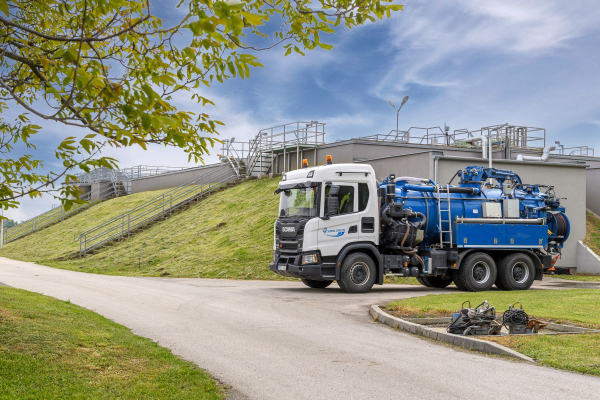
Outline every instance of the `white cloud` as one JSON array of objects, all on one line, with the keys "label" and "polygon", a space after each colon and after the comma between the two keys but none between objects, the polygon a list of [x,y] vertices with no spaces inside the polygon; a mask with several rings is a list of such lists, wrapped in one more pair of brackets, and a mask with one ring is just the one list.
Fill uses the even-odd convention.
[{"label": "white cloud", "polygon": [[482,56],[499,55],[507,57],[501,61],[508,64],[546,54],[554,49],[567,46],[569,40],[580,37],[598,29],[600,10],[595,2],[590,0],[571,1],[568,5],[561,1],[489,1],[485,0],[437,1],[420,2],[408,0],[404,11],[395,16],[388,40],[398,50],[398,54],[390,69],[373,91],[382,98],[388,97],[390,90],[407,90],[407,85],[414,84],[435,87],[451,87],[467,83],[465,79],[459,79],[448,72],[438,70],[458,65],[465,66]]}]

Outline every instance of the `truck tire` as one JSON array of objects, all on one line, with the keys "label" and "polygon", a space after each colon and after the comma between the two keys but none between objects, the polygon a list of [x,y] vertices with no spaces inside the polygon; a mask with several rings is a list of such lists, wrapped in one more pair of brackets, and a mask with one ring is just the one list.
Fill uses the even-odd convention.
[{"label": "truck tire", "polygon": [[427,287],[438,288],[445,288],[452,283],[452,279],[444,279],[441,277],[433,276],[429,276],[431,277],[417,277],[417,281],[423,285]]},{"label": "truck tire", "polygon": [[376,280],[376,271],[375,264],[369,256],[360,252],[349,254],[343,261],[340,273],[340,279],[338,280],[338,284],[342,290],[342,291],[350,293],[364,293],[370,291]]},{"label": "truck tire", "polygon": [[495,284],[497,273],[496,265],[492,257],[485,253],[481,252],[477,252],[467,255],[461,264],[459,269],[455,274],[455,283],[460,290],[474,292],[488,290]]},{"label": "truck tire", "polygon": [[334,280],[329,280],[323,281],[307,279],[301,278],[302,282],[307,286],[311,288],[319,289],[323,289],[328,287],[333,281]]},{"label": "truck tire", "polygon": [[516,254],[511,254],[501,259],[498,265],[498,271],[495,283],[498,288],[502,290],[526,290],[530,288],[534,281],[535,277],[535,267],[533,262],[528,255],[521,253],[514,253]]},{"label": "truck tire", "polygon": [[419,276],[415,279],[422,285],[428,287],[432,287],[432,286],[428,279],[424,277]]}]

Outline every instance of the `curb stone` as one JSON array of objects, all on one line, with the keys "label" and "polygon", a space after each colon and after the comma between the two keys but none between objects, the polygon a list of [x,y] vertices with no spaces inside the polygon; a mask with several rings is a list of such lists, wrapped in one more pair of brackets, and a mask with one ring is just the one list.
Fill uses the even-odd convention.
[{"label": "curb stone", "polygon": [[428,327],[404,320],[383,312],[378,305],[372,305],[369,312],[374,320],[387,325],[395,329],[441,341],[467,349],[473,349],[484,353],[514,357],[527,362],[535,363],[534,359],[499,344],[473,338],[466,336],[455,335],[436,331]]}]

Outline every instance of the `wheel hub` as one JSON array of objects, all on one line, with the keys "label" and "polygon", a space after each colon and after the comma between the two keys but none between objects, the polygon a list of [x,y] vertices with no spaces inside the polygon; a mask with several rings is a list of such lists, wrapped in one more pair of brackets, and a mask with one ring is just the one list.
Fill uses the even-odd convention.
[{"label": "wheel hub", "polygon": [[523,262],[519,262],[515,264],[514,263],[512,270],[512,275],[514,280],[518,283],[523,283],[527,281],[529,277],[529,270],[528,266],[524,263]]},{"label": "wheel hub", "polygon": [[483,262],[478,262],[473,268],[473,277],[477,283],[486,283],[490,276],[490,269],[487,263]]},{"label": "wheel hub", "polygon": [[370,275],[370,271],[368,267],[365,263],[359,262],[352,265],[350,269],[350,278],[353,283],[357,285],[364,285],[369,279]]}]

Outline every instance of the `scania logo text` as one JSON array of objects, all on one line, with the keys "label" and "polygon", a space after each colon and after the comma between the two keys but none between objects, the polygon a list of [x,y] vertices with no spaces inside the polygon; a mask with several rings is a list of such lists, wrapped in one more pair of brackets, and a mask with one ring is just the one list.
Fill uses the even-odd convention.
[{"label": "scania logo text", "polygon": [[282,227],[282,232],[287,233],[295,233],[295,227],[291,226],[286,226],[288,227]]}]

